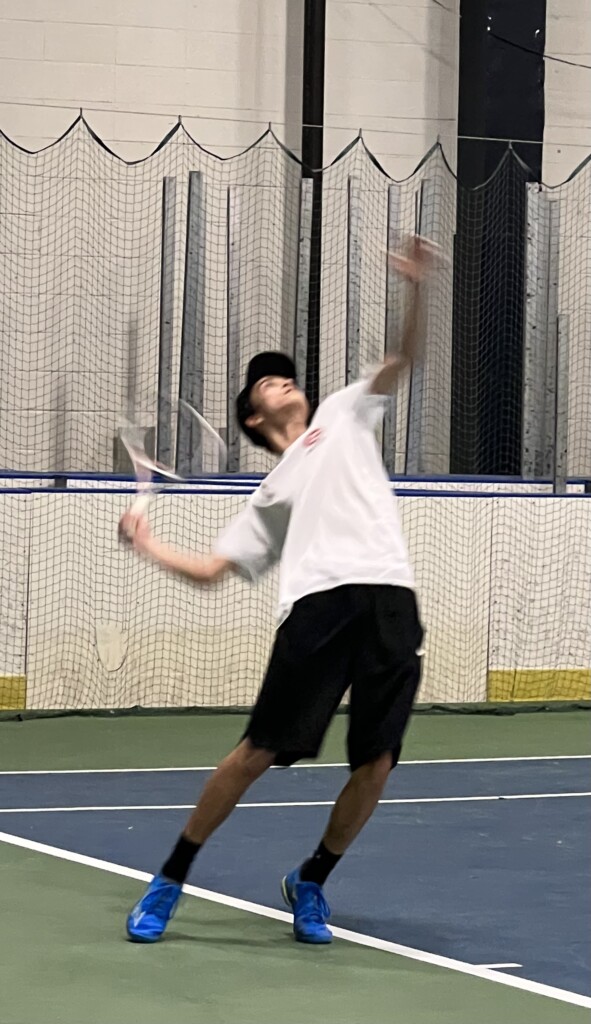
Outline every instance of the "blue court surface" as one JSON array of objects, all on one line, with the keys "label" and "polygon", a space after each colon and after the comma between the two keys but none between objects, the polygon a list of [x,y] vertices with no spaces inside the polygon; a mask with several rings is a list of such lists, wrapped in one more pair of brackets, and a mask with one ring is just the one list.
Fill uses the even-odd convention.
[{"label": "blue court surface", "polygon": [[[519,977],[583,995],[591,995],[591,922],[589,798],[591,791],[589,756],[405,763],[393,773],[376,814],[329,881],[326,892],[333,909],[334,926],[473,965],[487,965]],[[142,770],[1,773],[0,778],[0,832],[150,873],[159,869],[211,769],[146,769]],[[282,909],[278,880],[316,846],[332,804],[348,774],[344,765],[317,765],[271,770],[252,789],[237,810],[202,851],[189,881],[207,890],[268,908]],[[191,900],[180,915],[199,912]]]}]

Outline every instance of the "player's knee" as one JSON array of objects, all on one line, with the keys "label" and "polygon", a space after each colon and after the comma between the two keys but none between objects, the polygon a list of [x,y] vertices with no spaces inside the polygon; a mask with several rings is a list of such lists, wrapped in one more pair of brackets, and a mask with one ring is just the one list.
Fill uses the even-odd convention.
[{"label": "player's knee", "polygon": [[376,778],[383,783],[386,781],[392,768],[392,753],[389,751],[384,753],[374,762]]},{"label": "player's knee", "polygon": [[388,751],[362,765],[358,770],[362,772],[367,780],[378,785],[384,785],[392,768],[392,753]]},{"label": "player's knee", "polygon": [[247,738],[238,747],[236,753],[239,757],[239,761],[241,770],[248,778],[254,781],[272,765],[275,759],[275,754],[263,748],[259,748],[252,745],[252,744]]}]

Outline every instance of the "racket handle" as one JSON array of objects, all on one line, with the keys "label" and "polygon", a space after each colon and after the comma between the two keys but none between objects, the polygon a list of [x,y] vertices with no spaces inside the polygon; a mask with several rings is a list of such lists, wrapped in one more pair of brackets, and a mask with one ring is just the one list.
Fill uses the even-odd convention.
[{"label": "racket handle", "polygon": [[[128,513],[138,518],[144,516],[147,511],[150,504],[151,498],[151,494],[142,494],[136,497],[130,508]],[[122,528],[120,523],[118,531],[119,541],[124,545],[129,547],[132,543],[132,534]]]},{"label": "racket handle", "polygon": [[137,497],[133,503],[130,510],[134,515],[143,516],[147,511],[151,501],[151,496],[146,494]]}]

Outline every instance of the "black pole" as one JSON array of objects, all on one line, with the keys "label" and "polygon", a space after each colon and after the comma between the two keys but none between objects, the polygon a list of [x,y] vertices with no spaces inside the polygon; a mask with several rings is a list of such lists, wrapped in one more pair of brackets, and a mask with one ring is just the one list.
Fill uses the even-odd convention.
[{"label": "black pole", "polygon": [[[525,182],[529,178],[540,182],[544,120],[544,59],[546,0],[529,0],[525,5],[509,0],[460,0],[460,18],[457,224],[454,293],[454,334],[452,380],[451,472],[459,473],[517,474],[520,470],[520,435],[525,233]],[[489,180],[507,152],[507,139],[515,140],[513,151],[532,169],[529,175],[510,153],[501,171]]]},{"label": "black pole", "polygon": [[326,0],[305,0],[303,64],[302,139],[302,175],[313,179],[313,195],[308,324],[307,366],[305,388],[313,410],[317,406],[319,398],[319,355],[321,288],[322,167],[323,159],[325,49]]}]

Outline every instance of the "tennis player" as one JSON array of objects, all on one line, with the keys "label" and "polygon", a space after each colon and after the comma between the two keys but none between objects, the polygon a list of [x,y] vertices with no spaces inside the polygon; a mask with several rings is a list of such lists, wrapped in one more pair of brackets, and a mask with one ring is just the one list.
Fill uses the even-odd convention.
[{"label": "tennis player", "polygon": [[322,839],[312,855],[282,879],[283,898],[293,910],[295,939],[307,943],[329,943],[333,936],[327,925],[330,914],[322,886],[375,809],[391,769],[396,765],[420,678],[420,652],[423,634],[417,607],[413,576],[396,505],[375,438],[375,429],[400,375],[419,355],[419,284],[435,264],[434,246],[414,237],[403,255],[389,254],[390,263],[409,281],[410,292],[399,355],[387,359],[371,376],[324,399],[310,423],[308,401],[296,383],[293,361],[281,353],[261,353],[249,363],[246,386],[237,399],[237,420],[251,442],[281,456],[278,463],[230,526],[219,537],[210,556],[201,557],[180,553],[152,537],[146,518],[127,512],[119,524],[139,553],[197,584],[212,584],[233,572],[252,582],[280,561],[278,628],[265,679],[243,738],[212,775],[173,850],[127,919],[127,933],[134,942],[158,941],[176,907],[192,863],[206,841],[224,821],[250,786],[272,765],[289,766],[300,759],[316,757],[329,724],[350,686],[348,753],[351,775],[335,803]]}]

